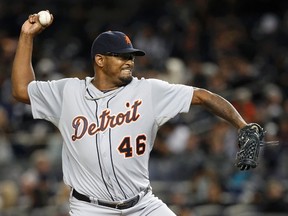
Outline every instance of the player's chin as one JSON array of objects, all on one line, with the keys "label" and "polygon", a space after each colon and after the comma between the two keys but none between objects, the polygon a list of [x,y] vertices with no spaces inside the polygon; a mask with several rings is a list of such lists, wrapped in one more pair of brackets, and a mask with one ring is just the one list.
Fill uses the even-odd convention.
[{"label": "player's chin", "polygon": [[131,82],[133,78],[132,75],[128,75],[126,76],[121,76],[120,78],[121,86],[123,86],[127,85]]}]

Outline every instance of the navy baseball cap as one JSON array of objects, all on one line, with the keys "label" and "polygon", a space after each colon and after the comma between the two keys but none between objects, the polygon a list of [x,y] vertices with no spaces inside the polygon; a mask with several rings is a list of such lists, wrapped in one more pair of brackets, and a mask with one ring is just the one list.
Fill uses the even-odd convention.
[{"label": "navy baseball cap", "polygon": [[120,54],[125,53],[132,53],[136,56],[144,56],[145,52],[141,50],[133,48],[131,41],[127,35],[122,32],[118,31],[106,31],[97,36],[96,38],[93,42],[91,49],[91,56],[92,60],[94,58],[96,54],[102,54],[104,55],[110,53]]}]

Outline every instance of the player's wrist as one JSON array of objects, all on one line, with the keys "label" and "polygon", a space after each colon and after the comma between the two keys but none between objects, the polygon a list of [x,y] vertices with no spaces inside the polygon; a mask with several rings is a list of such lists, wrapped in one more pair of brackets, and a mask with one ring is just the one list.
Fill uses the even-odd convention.
[{"label": "player's wrist", "polygon": [[240,132],[243,128],[247,127],[248,123],[244,122],[238,125],[238,132]]},{"label": "player's wrist", "polygon": [[32,44],[33,44],[33,42],[35,35],[34,35],[30,33],[24,32],[23,31],[20,33],[19,42],[21,42],[27,45]]}]

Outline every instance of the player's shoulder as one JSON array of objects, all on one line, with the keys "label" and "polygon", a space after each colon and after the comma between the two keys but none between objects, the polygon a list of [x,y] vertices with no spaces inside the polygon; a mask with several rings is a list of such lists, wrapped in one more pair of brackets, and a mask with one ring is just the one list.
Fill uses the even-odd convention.
[{"label": "player's shoulder", "polygon": [[81,79],[77,77],[74,77],[70,78],[65,78],[67,82],[75,83],[76,84],[77,83],[82,84],[80,83],[85,83],[85,79]]},{"label": "player's shoulder", "polygon": [[86,80],[80,79],[77,77],[71,77],[67,78],[64,78],[56,80],[52,80],[47,82],[48,85],[52,87],[50,88],[56,88],[61,89],[65,91],[70,91],[72,92],[85,88],[85,81]]},{"label": "player's shoulder", "polygon": [[73,77],[69,78],[65,78],[58,80],[54,81],[56,82],[63,83],[61,84],[66,86],[66,88],[69,87],[76,88],[77,86],[81,86],[82,83],[84,83],[84,80],[80,79],[77,77]]},{"label": "player's shoulder", "polygon": [[137,84],[138,82],[138,86],[141,85],[142,90],[144,86],[145,89],[152,89],[150,90],[154,92],[167,91],[178,91],[182,89],[186,89],[188,88],[190,89],[194,87],[183,84],[175,83],[171,83],[165,80],[154,78],[137,78],[136,81]]},{"label": "player's shoulder", "polygon": [[155,78],[145,78],[143,77],[139,78],[135,78],[134,76],[133,83],[133,84],[138,85],[167,85],[171,84],[166,81]]},{"label": "player's shoulder", "polygon": [[34,80],[28,84],[30,85],[28,86],[33,86],[46,85],[50,85],[51,87],[54,86],[65,86],[70,83],[74,84],[75,82],[79,82],[79,79],[77,78],[62,78],[58,79],[53,79],[44,81],[40,80]]},{"label": "player's shoulder", "polygon": [[67,83],[65,84],[68,86],[73,86],[71,87],[75,86],[74,87],[78,86],[82,86],[82,85],[84,86],[86,81],[86,77],[85,79],[81,79],[77,77],[72,77],[70,78],[65,78],[60,81]]}]

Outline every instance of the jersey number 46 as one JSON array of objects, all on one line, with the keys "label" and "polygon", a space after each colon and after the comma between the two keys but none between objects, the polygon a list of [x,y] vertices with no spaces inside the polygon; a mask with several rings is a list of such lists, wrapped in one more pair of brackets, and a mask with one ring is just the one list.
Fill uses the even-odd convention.
[{"label": "jersey number 46", "polygon": [[146,149],[146,139],[147,139],[146,135],[141,134],[136,137],[135,143],[135,147],[132,145],[131,141],[131,137],[128,136],[123,138],[123,139],[118,147],[118,150],[122,155],[123,153],[125,158],[130,158],[134,156],[133,153],[134,149],[132,148],[135,148],[135,151],[137,156],[139,156],[143,155]]}]

